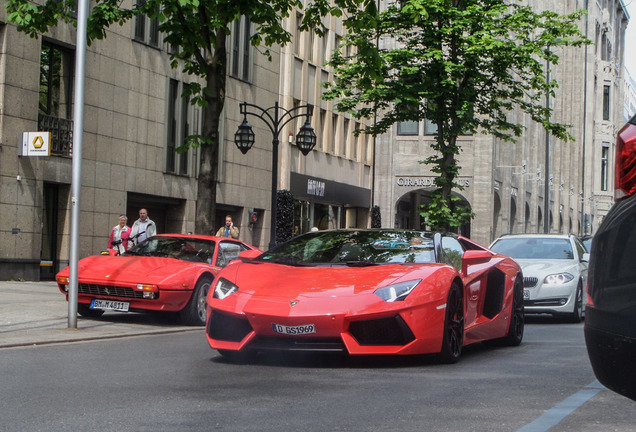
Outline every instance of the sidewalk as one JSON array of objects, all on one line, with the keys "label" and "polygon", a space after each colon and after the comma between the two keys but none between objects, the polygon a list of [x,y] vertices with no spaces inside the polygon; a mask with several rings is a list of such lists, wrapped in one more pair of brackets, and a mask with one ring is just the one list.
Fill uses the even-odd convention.
[{"label": "sidewalk", "polygon": [[204,327],[195,327],[183,326],[169,317],[149,314],[108,312],[98,319],[90,319],[77,316],[77,328],[68,328],[68,305],[64,295],[60,293],[55,282],[30,282],[0,281],[0,348],[14,347],[131,336],[149,334],[170,333],[188,331],[200,331],[203,337]]}]

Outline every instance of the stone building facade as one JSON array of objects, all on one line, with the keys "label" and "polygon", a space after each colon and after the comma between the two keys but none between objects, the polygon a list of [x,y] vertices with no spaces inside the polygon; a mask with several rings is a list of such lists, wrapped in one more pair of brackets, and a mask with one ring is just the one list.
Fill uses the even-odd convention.
[{"label": "stone building facade", "polygon": [[[560,82],[555,97],[549,101],[555,121],[571,125],[570,133],[576,138],[574,142],[565,142],[546,136],[544,130],[520,112],[512,113],[526,129],[516,144],[500,141],[491,136],[478,134],[459,138],[461,147],[459,182],[465,189],[457,194],[469,204],[476,216],[469,225],[460,230],[482,244],[488,244],[501,234],[545,232],[545,211],[548,211],[548,232],[592,235],[613,203],[615,133],[623,126],[624,74],[623,62],[625,29],[629,18],[622,0],[590,0],[547,1],[529,0],[530,4],[538,10],[545,7],[565,15],[581,8],[589,10],[580,23],[580,28],[594,44],[581,48],[559,48],[560,63],[550,66],[550,77]],[[389,133],[379,138],[377,143],[374,203],[380,205],[384,224],[400,228],[416,228],[422,223],[418,210],[432,189],[434,175],[420,162],[430,155],[430,144],[433,138],[425,121],[418,124],[396,124]],[[549,205],[545,205],[545,180],[549,182]],[[546,150],[549,149],[549,170],[546,174]]]},{"label": "stone building facade", "polygon": [[[108,237],[120,214],[128,215],[129,226],[137,218],[139,209],[145,207],[160,232],[194,232],[199,154],[195,148],[181,154],[174,151],[187,135],[200,133],[202,110],[181,98],[182,90],[194,79],[170,67],[169,50],[153,22],[143,17],[108,29],[106,39],[94,42],[86,51],[84,125],[82,150],[79,237],[79,258],[106,250]],[[315,106],[312,122],[318,136],[318,146],[305,158],[291,142],[301,124],[293,122],[283,129],[280,152],[278,188],[293,190],[296,200],[297,232],[304,232],[316,224],[322,228],[366,226],[371,199],[372,155],[369,137],[354,137],[353,130],[359,126],[352,120],[333,111],[331,103],[320,102],[320,80],[329,79],[330,71],[322,67],[325,53],[341,38],[338,20],[332,20],[327,38],[296,34],[292,46],[271,49],[271,61],[246,42],[254,26],[244,18],[236,22],[230,44],[226,101],[223,117],[217,193],[217,224],[229,213],[241,230],[240,238],[263,249],[268,245],[271,203],[272,135],[266,124],[251,118],[256,138],[255,146],[244,156],[234,145],[234,134],[242,119],[238,105],[245,101],[266,108],[278,103],[287,109],[309,103]],[[68,264],[69,253],[73,136],[73,97],[76,30],[70,25],[61,24],[36,40],[16,31],[4,7],[0,8],[0,279],[47,280]],[[21,156],[20,137],[22,133],[51,131],[50,156]],[[292,30],[301,16],[291,16],[286,23]],[[249,223],[250,210],[259,214],[256,224]],[[133,0],[124,0],[123,7],[130,7]]]},{"label": "stone building facade", "polygon": [[[311,228],[368,227],[370,206],[380,205],[383,226],[419,227],[419,204],[426,199],[433,177],[419,162],[428,155],[430,139],[422,123],[416,135],[399,133],[400,124],[377,140],[363,134],[356,136],[353,131],[365,127],[350,116],[333,111],[333,103],[321,101],[321,82],[332,80],[332,70],[323,66],[328,54],[341,40],[344,31],[339,19],[329,18],[325,37],[296,32],[300,12],[284,20],[293,37],[289,46],[271,48],[272,61],[244,43],[253,28],[244,18],[236,23],[231,42],[217,190],[217,224],[229,213],[241,230],[241,239],[266,249],[270,235],[269,216],[271,208],[272,136],[268,127],[257,119],[250,119],[256,136],[255,146],[244,156],[234,145],[234,134],[242,119],[238,105],[245,101],[267,109],[277,102],[286,109],[309,104],[315,108],[311,123],[317,135],[317,147],[305,157],[292,143],[301,123],[293,121],[283,129],[279,149],[277,189],[289,189],[295,197],[295,232],[305,232]],[[181,98],[182,89],[194,79],[169,66],[169,49],[153,23],[145,18],[110,28],[104,40],[94,42],[87,50],[80,206],[80,258],[106,250],[109,233],[120,214],[126,214],[131,225],[141,207],[146,208],[161,232],[194,232],[199,154],[195,148],[185,153],[174,152],[186,135],[200,132],[202,111]],[[49,279],[68,263],[71,201],[74,66],[76,35],[74,27],[62,24],[36,40],[18,32],[0,7],[0,279]],[[623,54],[623,36],[627,18],[622,0],[572,0],[547,2],[560,13],[586,7],[591,11],[581,25],[595,45],[562,53],[562,61],[551,72],[562,83],[554,104],[556,119],[573,125],[574,143],[551,142],[550,232],[593,233],[612,201],[614,132],[622,125],[622,69],[617,67]],[[484,244],[505,232],[534,232],[542,230],[545,145],[545,132],[523,117],[528,130],[515,146],[483,135],[462,137],[461,174],[462,196],[477,215],[465,232]],[[23,132],[52,131],[51,156],[22,156],[19,137]],[[249,224],[250,210],[258,212],[257,224]]]}]

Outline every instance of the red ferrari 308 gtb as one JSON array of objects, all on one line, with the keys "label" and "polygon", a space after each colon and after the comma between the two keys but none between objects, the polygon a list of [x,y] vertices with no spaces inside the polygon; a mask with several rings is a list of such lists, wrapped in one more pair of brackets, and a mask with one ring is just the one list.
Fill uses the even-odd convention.
[{"label": "red ferrari 308 gtb", "polygon": [[437,353],[441,361],[451,363],[459,359],[463,346],[485,340],[513,346],[521,344],[524,327],[523,280],[520,268],[512,259],[489,250],[461,236],[406,230],[335,230],[306,233],[261,254],[246,252],[220,272],[208,294],[206,335],[210,346],[228,358],[241,358],[256,351],[272,350],[342,352],[351,355],[399,355]]},{"label": "red ferrari 308 gtb", "polygon": [[[179,312],[183,322],[190,325],[204,325],[206,321],[205,299],[216,274],[242,251],[253,250],[257,253],[263,252],[245,243],[232,239],[198,235],[163,234],[154,236],[124,252],[121,256],[100,255],[87,257],[78,262],[78,311],[81,316],[98,317],[106,311],[156,311]],[[69,281],[69,267],[58,273],[56,277],[60,291],[68,297]]]}]

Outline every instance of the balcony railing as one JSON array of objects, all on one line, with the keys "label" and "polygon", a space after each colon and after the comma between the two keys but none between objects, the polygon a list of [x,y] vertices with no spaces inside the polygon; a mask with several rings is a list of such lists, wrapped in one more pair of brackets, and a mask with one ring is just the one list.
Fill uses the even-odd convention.
[{"label": "balcony railing", "polygon": [[51,154],[59,156],[72,156],[73,126],[73,121],[66,119],[51,116],[42,114],[38,114],[38,131],[49,132],[51,133]]}]

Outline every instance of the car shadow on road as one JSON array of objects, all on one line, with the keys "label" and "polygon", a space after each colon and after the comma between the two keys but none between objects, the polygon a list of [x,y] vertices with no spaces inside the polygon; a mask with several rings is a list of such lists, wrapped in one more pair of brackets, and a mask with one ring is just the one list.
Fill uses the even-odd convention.
[{"label": "car shadow on road", "polygon": [[523,317],[526,324],[562,324],[566,323],[573,324],[567,316],[554,316],[550,314],[527,314]]},{"label": "car shadow on road", "polygon": [[[435,354],[417,355],[374,355],[352,356],[342,353],[290,352],[258,352],[237,356],[225,357],[217,353],[210,361],[216,363],[243,365],[251,365],[298,368],[326,368],[369,369],[385,369],[428,367],[453,367],[453,365],[441,363]],[[481,343],[477,343],[463,347],[460,362],[468,361],[472,357],[489,354],[499,350],[508,348],[491,346]]]},{"label": "car shadow on road", "polygon": [[99,317],[79,317],[77,318],[85,322],[102,323],[119,324],[142,325],[160,327],[172,327],[179,326],[197,328],[193,326],[187,326],[181,322],[178,314],[167,312],[128,312],[124,313],[120,312],[107,313]]}]

